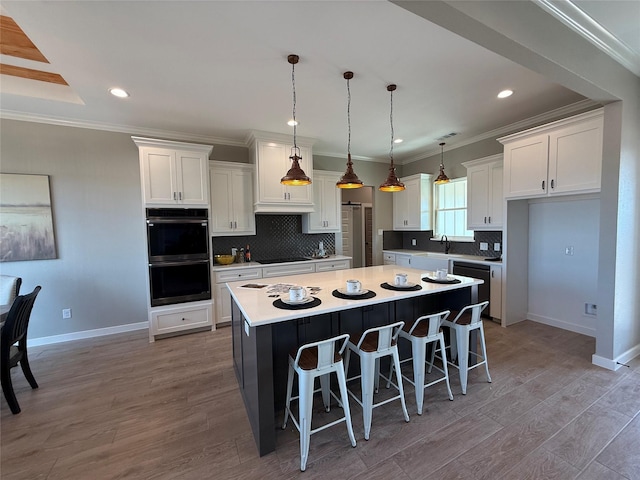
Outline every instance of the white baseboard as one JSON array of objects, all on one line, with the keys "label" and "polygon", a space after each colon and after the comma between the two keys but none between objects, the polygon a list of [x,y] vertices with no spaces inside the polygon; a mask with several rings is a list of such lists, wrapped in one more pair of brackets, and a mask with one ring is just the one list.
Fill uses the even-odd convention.
[{"label": "white baseboard", "polygon": [[634,358],[640,355],[640,343],[620,355],[614,359],[610,359],[600,356],[594,354],[592,357],[592,364],[611,370],[616,371],[627,363]]},{"label": "white baseboard", "polygon": [[136,323],[83,331],[45,337],[35,338],[29,338],[28,341],[29,346],[39,346],[65,342],[75,340],[91,338],[128,332],[132,331],[148,329],[149,325],[148,322],[140,322]]},{"label": "white baseboard", "polygon": [[530,313],[527,313],[527,319],[529,320],[570,331],[577,333],[583,334],[592,337],[596,338],[596,332],[594,328],[589,327],[549,317],[547,317]]}]

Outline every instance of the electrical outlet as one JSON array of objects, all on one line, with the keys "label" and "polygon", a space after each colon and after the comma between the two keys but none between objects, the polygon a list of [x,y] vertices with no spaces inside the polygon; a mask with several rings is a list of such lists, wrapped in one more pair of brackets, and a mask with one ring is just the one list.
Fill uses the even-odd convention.
[{"label": "electrical outlet", "polygon": [[378,234],[379,236],[383,236],[383,231],[385,230],[381,229],[378,229]]},{"label": "electrical outlet", "polygon": [[585,314],[594,316],[597,315],[597,305],[595,304],[585,303]]},{"label": "electrical outlet", "polygon": [[494,243],[494,251],[499,252],[501,249],[501,244],[499,242],[495,242],[497,243]]},{"label": "electrical outlet", "polygon": [[486,242],[480,242],[480,250],[487,251],[488,249],[488,243]]},{"label": "electrical outlet", "polygon": [[68,319],[72,317],[72,315],[71,308],[66,308],[62,310],[62,318],[64,319]]},{"label": "electrical outlet", "polygon": [[413,239],[411,240],[412,246],[416,246],[417,244],[416,239]]},{"label": "electrical outlet", "polygon": [[572,256],[574,255],[574,246],[567,246],[565,249],[565,255]]}]

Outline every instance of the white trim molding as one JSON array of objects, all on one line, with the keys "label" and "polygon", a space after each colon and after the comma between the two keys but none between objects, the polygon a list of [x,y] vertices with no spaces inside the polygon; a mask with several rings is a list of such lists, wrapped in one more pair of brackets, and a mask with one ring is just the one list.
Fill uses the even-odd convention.
[{"label": "white trim molding", "polygon": [[615,36],[590,16],[569,0],[533,0],[535,4],[560,21],[565,25],[586,39],[634,74],[640,76],[640,55]]},{"label": "white trim molding", "polygon": [[625,352],[614,359],[610,359],[594,354],[592,356],[592,362],[593,364],[610,370],[615,371],[626,365],[629,361],[636,357],[640,355],[640,343]]},{"label": "white trim molding", "polygon": [[149,323],[145,321],[146,322],[141,322],[116,326],[70,333],[37,338],[28,338],[28,344],[32,347],[53,344],[77,340],[116,334],[139,330],[144,330],[149,328]]}]

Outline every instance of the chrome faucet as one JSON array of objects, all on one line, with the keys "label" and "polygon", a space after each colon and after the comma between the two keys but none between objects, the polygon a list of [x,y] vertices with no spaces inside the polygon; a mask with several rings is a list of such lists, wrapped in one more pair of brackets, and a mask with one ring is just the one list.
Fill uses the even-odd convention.
[{"label": "chrome faucet", "polygon": [[451,245],[446,235],[442,235],[440,242],[440,244],[444,244],[445,246],[445,254],[448,254],[451,247]]}]

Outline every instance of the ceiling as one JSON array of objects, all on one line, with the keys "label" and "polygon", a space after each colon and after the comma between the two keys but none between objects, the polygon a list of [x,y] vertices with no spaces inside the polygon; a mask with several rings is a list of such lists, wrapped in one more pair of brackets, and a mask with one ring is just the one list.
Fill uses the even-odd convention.
[{"label": "ceiling", "polygon": [[[251,129],[290,135],[294,130],[285,123],[292,117],[292,71],[286,55],[294,53],[301,57],[295,69],[297,134],[316,139],[314,154],[344,157],[347,149],[347,91],[343,73],[350,69],[355,75],[351,82],[351,152],[355,159],[387,161],[390,147],[390,96],[385,87],[392,82],[398,86],[393,95],[393,122],[395,138],[405,139],[394,147],[394,160],[404,163],[439,152],[440,138],[454,132],[457,136],[445,140],[449,146],[553,110],[580,103],[584,97],[386,1],[178,1],[87,1],[60,2],[3,0],[1,14],[12,17],[49,63],[0,55],[3,66],[0,87],[0,113],[3,117],[73,125],[175,139],[245,146]],[[601,24],[631,45],[640,22],[630,29],[625,9],[636,2],[575,1],[593,15],[615,19]],[[62,75],[67,85],[5,74],[8,65]],[[122,87],[131,97],[121,100],[107,93],[110,87]],[[509,99],[497,100],[496,94],[506,87],[516,92]]]}]

